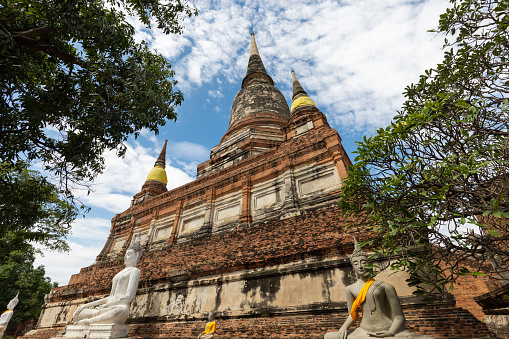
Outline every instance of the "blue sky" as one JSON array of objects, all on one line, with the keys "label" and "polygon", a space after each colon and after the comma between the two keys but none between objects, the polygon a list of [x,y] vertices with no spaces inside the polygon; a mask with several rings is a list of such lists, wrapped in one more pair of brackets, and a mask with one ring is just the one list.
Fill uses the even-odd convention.
[{"label": "blue sky", "polygon": [[114,215],[127,209],[133,195],[139,192],[162,147],[164,140],[168,139],[167,160],[168,189],[175,188],[195,179],[197,164],[208,159],[211,148],[218,144],[228,127],[231,105],[245,74],[249,55],[250,33],[254,32],[261,57],[268,72],[287,99],[291,99],[291,69],[295,70],[301,84],[343,139],[343,145],[353,161],[356,141],[389,123],[403,102],[403,92],[406,85],[418,81],[418,76],[441,61],[443,37],[426,31],[437,26],[439,16],[449,4],[447,0],[380,0],[314,1],[292,0],[212,1],[194,1],[200,11],[199,15],[185,22],[184,34],[167,36],[157,29],[147,30],[134,18],[128,18],[137,30],[137,38],[146,40],[149,45],[171,61],[185,101],[178,109],[178,122],[168,122],[157,137],[145,130],[137,140],[131,139],[127,142],[128,152],[124,159],[118,159],[113,152],[105,153],[106,165],[104,173],[93,182],[94,193],[78,192],[83,201],[91,208],[91,212],[74,222],[73,233],[68,239],[71,246],[71,253],[46,252],[37,258],[36,265],[44,264],[48,276],[61,285],[67,284],[71,275],[92,264],[106,241]]}]

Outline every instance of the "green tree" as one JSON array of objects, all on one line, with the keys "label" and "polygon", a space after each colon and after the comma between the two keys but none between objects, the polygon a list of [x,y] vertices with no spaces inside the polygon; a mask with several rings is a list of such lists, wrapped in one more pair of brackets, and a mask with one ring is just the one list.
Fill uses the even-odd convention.
[{"label": "green tree", "polygon": [[67,244],[63,238],[69,233],[71,223],[78,214],[78,209],[72,204],[60,197],[58,188],[38,173],[25,168],[13,169],[7,163],[0,163],[0,265],[9,260],[10,254],[15,251],[32,252],[32,244],[37,243],[51,249],[58,250],[67,250]]},{"label": "green tree", "polygon": [[391,256],[394,260],[392,268],[409,270],[412,284],[424,283],[440,290],[451,289],[458,276],[469,274],[480,275],[485,274],[509,283],[509,273],[506,265],[509,259],[509,196],[508,192],[509,166],[509,111],[507,103],[509,92],[509,1],[451,0],[451,6],[440,18],[436,32],[446,34],[444,61],[421,76],[419,82],[406,87],[404,105],[389,127],[378,129],[376,134],[358,143],[356,163],[349,171],[340,203],[344,215],[362,217],[350,225],[371,232],[363,243],[376,249],[376,256]]},{"label": "green tree", "polygon": [[0,288],[2,291],[0,298],[0,308],[3,312],[11,299],[19,292],[19,302],[9,323],[7,333],[13,333],[20,322],[30,319],[38,320],[44,300],[44,295],[50,292],[51,288],[58,285],[55,283],[51,283],[50,279],[45,276],[45,271],[43,266],[33,268],[33,263],[35,258],[34,251],[12,251],[8,256],[4,262],[0,264]]},{"label": "green tree", "polygon": [[126,15],[136,15],[147,27],[153,22],[166,33],[182,33],[182,18],[196,14],[196,10],[185,0],[71,0],[67,1],[25,0],[0,0],[0,120],[0,161],[11,165],[19,161],[28,163],[41,162],[46,170],[60,178],[61,188],[71,198],[74,185],[93,178],[104,169],[102,154],[105,150],[117,149],[119,156],[125,153],[124,143],[131,134],[137,136],[144,127],[157,134],[159,127],[176,118],[175,107],[181,104],[182,94],[174,89],[173,71],[165,58],[149,49],[145,42],[135,42],[135,29],[127,22]]},{"label": "green tree", "polygon": [[[0,0],[0,199],[0,260],[12,250],[36,242],[54,249],[66,249],[65,241],[59,239],[69,233],[69,225],[76,216],[77,212],[68,202],[75,204],[75,188],[91,180],[104,169],[103,151],[115,149],[120,157],[125,153],[124,143],[130,135],[138,136],[141,130],[145,128],[156,133],[167,120],[176,120],[176,108],[182,101],[182,94],[176,90],[170,63],[162,56],[150,50],[145,42],[135,42],[135,29],[128,23],[126,15],[133,15],[148,27],[153,24],[168,34],[182,32],[182,19],[197,12],[186,0],[66,0]],[[45,176],[26,170],[35,163],[45,171]],[[51,182],[58,182],[54,188],[46,175],[53,176]]]},{"label": "green tree", "polygon": [[[103,151],[115,149],[120,157],[125,153],[124,143],[131,134],[137,137],[143,128],[157,133],[167,120],[176,120],[176,108],[183,100],[181,93],[174,88],[176,83],[170,63],[162,56],[150,50],[145,42],[136,42],[134,27],[128,23],[127,16],[134,16],[149,28],[152,23],[167,34],[182,32],[182,19],[197,13],[187,0],[55,0],[0,0],[0,283],[6,303],[15,289],[26,289],[20,295],[21,303],[10,326],[14,326],[28,316],[37,318],[43,295],[49,291],[49,283],[42,268],[33,269],[33,244],[37,243],[51,249],[66,250],[65,236],[69,233],[71,223],[78,214],[74,198],[75,188],[95,178],[104,168]],[[45,176],[28,168],[36,163],[44,169]],[[58,185],[47,179],[45,175],[55,176]]]}]

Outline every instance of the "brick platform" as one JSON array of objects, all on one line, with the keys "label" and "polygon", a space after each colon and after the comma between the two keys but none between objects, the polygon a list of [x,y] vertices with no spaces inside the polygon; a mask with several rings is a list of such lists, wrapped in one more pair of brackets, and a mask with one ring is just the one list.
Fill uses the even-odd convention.
[{"label": "brick platform", "polygon": [[[217,319],[217,338],[311,338],[322,339],[326,332],[337,330],[347,317],[345,313],[334,313],[330,314],[291,315],[283,316],[271,316],[252,318],[226,319]],[[407,329],[414,333],[425,334],[435,339],[469,339],[496,338],[484,325],[464,309],[441,305],[437,307],[429,306],[416,309],[406,308],[404,312],[407,318]],[[131,324],[130,335],[140,338],[171,338],[194,339],[202,332],[205,325],[205,321],[178,322],[142,324]]]}]

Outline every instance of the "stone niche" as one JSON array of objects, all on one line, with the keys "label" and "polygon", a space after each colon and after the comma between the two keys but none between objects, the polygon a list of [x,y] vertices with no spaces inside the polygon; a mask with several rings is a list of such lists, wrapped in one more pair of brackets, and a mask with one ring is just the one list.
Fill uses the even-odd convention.
[{"label": "stone niche", "polygon": [[196,231],[197,230],[202,226],[203,226],[205,219],[205,214],[200,212],[204,212],[202,211],[195,211],[194,213],[184,216],[180,225],[180,234],[184,234]]},{"label": "stone niche", "polygon": [[321,165],[310,164],[302,167],[294,171],[295,181],[296,181],[297,195],[299,199],[307,198],[320,193],[327,193],[327,192],[339,189],[341,185],[341,180],[337,171],[337,167],[332,163]]},{"label": "stone niche", "polygon": [[150,241],[153,244],[157,244],[161,242],[166,242],[170,236],[173,229],[173,225],[175,220],[175,214],[162,218],[155,220]]},{"label": "stone niche", "polygon": [[283,175],[253,186],[251,193],[251,210],[253,221],[261,220],[280,210],[285,196],[285,188],[283,179],[285,175]]},{"label": "stone niche", "polygon": [[213,203],[213,214],[212,216],[213,232],[219,231],[226,224],[238,222],[241,214],[242,208],[242,192],[240,191],[234,193],[225,195],[216,199]]},{"label": "stone niche", "polygon": [[111,254],[115,254],[119,253],[122,249],[127,237],[125,236],[121,237],[116,238],[114,243],[110,252]]},{"label": "stone niche", "polygon": [[210,226],[210,217],[211,207],[210,203],[206,203],[204,200],[199,202],[193,202],[189,204],[192,208],[184,208],[178,222],[176,236],[177,234],[177,242],[181,242],[190,240],[197,234],[209,231],[211,229],[205,230],[203,227],[207,225]]}]

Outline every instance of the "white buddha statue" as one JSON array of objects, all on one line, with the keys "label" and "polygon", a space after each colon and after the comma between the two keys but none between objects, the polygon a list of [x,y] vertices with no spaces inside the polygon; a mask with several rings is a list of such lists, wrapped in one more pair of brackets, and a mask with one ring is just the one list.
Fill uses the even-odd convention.
[{"label": "white buddha statue", "polygon": [[13,310],[18,303],[19,301],[18,297],[19,293],[19,291],[14,298],[9,302],[7,306],[7,310],[1,314],[0,319],[0,339],[2,338],[10,320],[13,314]]},{"label": "white buddha statue", "polygon": [[[347,286],[345,291],[349,315],[345,322],[338,332],[330,332],[325,335],[323,339],[371,339],[375,338],[398,339],[432,339],[430,336],[415,334],[405,330],[405,319],[398,296],[394,287],[387,283],[369,278],[370,271],[364,267],[368,262],[368,255],[358,247],[356,240],[355,242],[355,248],[350,260],[357,277],[357,281],[351,285]],[[348,330],[349,327],[355,324],[358,319],[358,306],[362,306],[362,319],[359,327],[353,330]]]},{"label": "white buddha statue", "polygon": [[130,305],[135,298],[141,274],[141,271],[136,266],[143,249],[140,243],[140,237],[138,237],[131,247],[126,251],[124,260],[126,267],[113,278],[111,291],[109,296],[80,306],[74,311],[73,319],[76,325],[101,324],[110,324],[121,325],[125,323],[129,315]]}]

